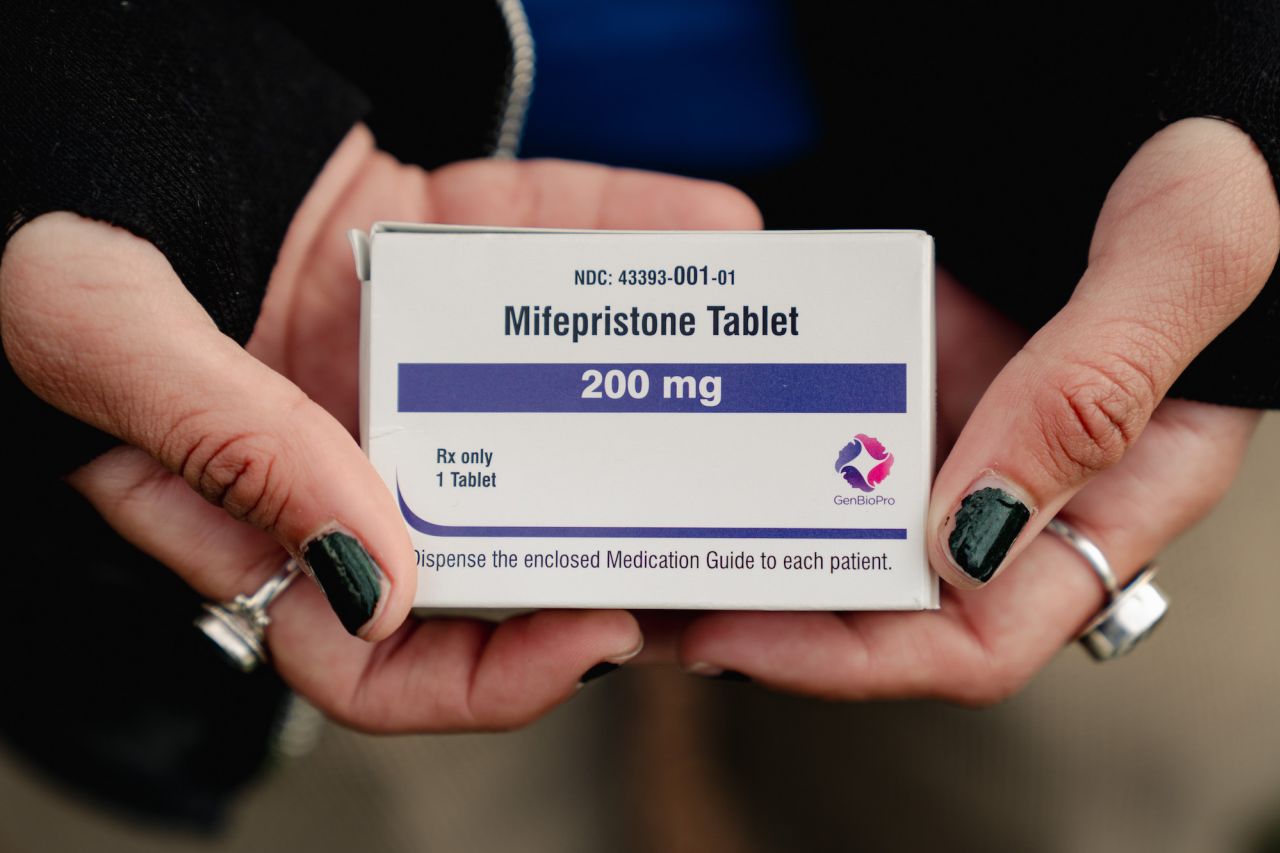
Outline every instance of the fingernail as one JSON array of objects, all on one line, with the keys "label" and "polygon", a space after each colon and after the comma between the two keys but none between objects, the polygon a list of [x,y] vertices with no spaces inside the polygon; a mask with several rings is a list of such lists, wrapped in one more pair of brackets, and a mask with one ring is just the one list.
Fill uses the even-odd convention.
[{"label": "fingernail", "polygon": [[752,678],[744,673],[734,670],[728,670],[710,663],[702,662],[695,662],[686,667],[685,671],[689,674],[712,680],[740,683],[752,683]]},{"label": "fingernail", "polygon": [[965,496],[954,515],[954,526],[947,540],[948,550],[956,566],[977,581],[985,583],[996,573],[1016,538],[1030,517],[1031,512],[1027,505],[1009,490],[985,484]]},{"label": "fingernail", "polygon": [[689,674],[711,679],[717,678],[725,672],[724,668],[705,662],[694,662],[686,667],[685,671]]},{"label": "fingernail", "polygon": [[346,630],[354,636],[372,618],[381,595],[384,574],[365,548],[354,536],[335,530],[311,540],[304,547],[302,556]]},{"label": "fingernail", "polygon": [[578,684],[581,686],[604,676],[621,668],[621,664],[606,661],[597,664],[588,669],[580,678]]},{"label": "fingernail", "polygon": [[635,646],[622,653],[595,665],[586,671],[579,679],[578,686],[580,688],[589,682],[595,680],[615,671],[627,662],[638,656],[644,647],[644,642],[642,637]]},{"label": "fingernail", "polygon": [[725,670],[717,675],[711,677],[712,680],[735,683],[752,683],[752,678],[744,673],[733,670]]}]

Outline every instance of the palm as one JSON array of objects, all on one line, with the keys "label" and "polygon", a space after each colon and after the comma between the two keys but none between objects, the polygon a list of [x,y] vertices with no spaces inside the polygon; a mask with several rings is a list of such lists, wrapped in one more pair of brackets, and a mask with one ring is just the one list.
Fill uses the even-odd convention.
[{"label": "palm", "polygon": [[[1063,568],[1063,559],[1079,560],[1051,537],[1040,537],[993,585],[968,592],[943,583],[940,609],[934,612],[782,613],[718,613],[699,616],[685,627],[679,653],[686,664],[706,661],[723,668],[739,669],[775,688],[839,699],[934,697],[975,704],[999,700],[1022,686],[1082,628],[1082,615],[1096,611],[1104,599],[1100,584],[1082,565]],[[1203,490],[1205,462],[1170,471],[1167,459],[1213,460],[1216,442],[1236,443],[1236,432],[1247,437],[1248,421],[1232,410],[1175,400],[1165,402],[1124,460],[1081,492],[1074,501],[1109,507],[1152,504],[1150,492],[1156,483],[1174,493]],[[938,460],[940,464],[988,385],[1024,342],[1025,335],[939,270],[938,283]],[[1149,542],[1133,542],[1139,553],[1111,553],[1112,561],[1135,565],[1164,544],[1153,530]],[[1181,527],[1191,523],[1212,504],[1212,492],[1172,521]]]},{"label": "palm", "polygon": [[[489,161],[456,164],[429,174],[374,151],[368,132],[358,128],[335,156],[295,218],[272,277],[259,321],[247,347],[261,362],[291,380],[354,435],[356,429],[359,288],[344,232],[385,220],[596,228],[754,228],[759,214],[744,196],[723,186],[658,175],[561,162],[521,163]],[[526,722],[571,695],[580,675],[601,661],[622,659],[637,650],[642,638],[633,617],[624,611],[546,611],[509,620],[498,626],[462,619],[409,620],[385,640],[371,644],[346,633],[315,584],[299,583],[273,604],[267,640],[277,669],[292,686],[335,717],[364,728],[380,730],[429,730],[502,728]],[[124,446],[80,470],[72,481],[122,534],[175,570],[201,593],[220,600],[254,588],[280,565],[285,555],[275,538],[206,502],[142,450]],[[346,150],[351,158],[341,181],[328,180]],[[360,492],[360,484],[325,483],[322,488]],[[162,288],[181,290],[170,269]],[[386,494],[359,497],[381,507]]]},{"label": "palm", "polygon": [[[322,234],[291,276],[273,276],[262,315],[249,346],[250,351],[287,376],[356,434],[359,287],[345,234],[348,228],[367,229],[373,220],[585,228],[755,228],[756,212],[738,195],[709,185],[691,186],[675,179],[559,162],[523,163],[480,161],[456,164],[429,174],[379,156],[326,217]],[[552,674],[565,665],[564,644],[568,644],[571,659],[585,636],[617,633],[630,620],[623,613],[544,613],[511,621],[496,628],[465,620],[411,622],[377,649],[333,631],[319,644],[310,620],[281,618],[272,638],[279,668],[302,692],[321,697],[359,685],[373,685],[371,690],[356,691],[359,709],[344,708],[350,719],[367,724],[375,716],[377,727],[421,727],[424,718],[435,728],[503,726],[522,721],[563,697],[564,678]],[[405,684],[421,684],[432,707],[412,709],[405,718],[396,711]],[[305,595],[314,599],[315,618],[330,619],[320,608],[318,592],[311,588],[287,604],[296,607]],[[468,695],[451,675],[472,667],[481,677],[470,679]],[[541,667],[522,665],[531,658],[542,658]]]}]

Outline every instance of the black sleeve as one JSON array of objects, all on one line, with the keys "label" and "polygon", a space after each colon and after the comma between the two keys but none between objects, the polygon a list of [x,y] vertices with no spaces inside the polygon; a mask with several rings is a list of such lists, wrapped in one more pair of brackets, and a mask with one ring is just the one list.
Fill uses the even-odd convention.
[{"label": "black sleeve", "polygon": [[[64,209],[119,225],[156,244],[223,332],[242,344],[252,331],[276,256],[294,212],[332,151],[365,110],[364,98],[272,22],[248,7],[230,3],[44,0],[6,5],[0,25],[0,250],[22,224],[45,212]],[[18,754],[65,783],[139,815],[207,830],[222,819],[230,796],[258,769],[286,693],[273,671],[245,677],[226,668],[190,625],[200,598],[177,577],[121,540],[78,494],[57,478],[116,443],[113,438],[53,409],[35,397],[0,359],[0,395],[8,428],[6,458],[12,507],[5,524],[7,582],[0,600],[0,645],[22,651],[11,670],[12,697],[0,712],[0,734]]]},{"label": "black sleeve", "polygon": [[[1177,19],[1169,60],[1154,74],[1156,119],[1165,124],[1195,115],[1226,119],[1248,132],[1269,164],[1276,186],[1280,189],[1280,4],[1269,0],[1220,0],[1197,4]],[[1245,407],[1280,408],[1280,270],[1274,270],[1263,291],[1238,320],[1211,343],[1191,364],[1170,390],[1174,396]]]},{"label": "black sleeve", "polygon": [[[154,243],[224,333],[243,344],[251,334],[272,267],[292,216],[331,152],[368,107],[362,94],[311,55],[282,28],[251,7],[238,3],[54,0],[50,2],[13,4],[6,12],[0,54],[0,250],[21,224],[48,211],[68,210],[121,226]],[[112,439],[71,419],[57,416],[21,385],[5,361],[0,393],[27,446],[39,449],[28,458],[32,475],[62,474],[112,445]]]},{"label": "black sleeve", "polygon": [[6,15],[4,39],[0,39],[0,204],[6,240],[23,222],[47,211],[65,209],[120,225],[153,242],[226,334],[243,343],[252,329],[268,277],[292,214],[335,146],[367,108],[362,96],[311,56],[283,30],[251,8],[231,3],[171,2],[64,2],[17,4]]},{"label": "black sleeve", "polygon": [[[1280,186],[1280,3],[1275,0],[1082,0],[1069,4],[1033,4],[1003,0],[980,3],[826,3],[821,0],[795,0],[797,28],[824,123],[823,143],[803,169],[765,176],[747,189],[761,204],[770,227],[918,227],[935,234],[939,263],[979,296],[1031,333],[1065,305],[1086,266],[1094,225],[1109,188],[1126,163],[1151,135],[1182,118],[1206,116],[1229,120],[1252,136]],[[1275,273],[1247,311],[1198,356],[1169,392],[1175,396],[1237,406],[1280,409],[1280,276]]]}]

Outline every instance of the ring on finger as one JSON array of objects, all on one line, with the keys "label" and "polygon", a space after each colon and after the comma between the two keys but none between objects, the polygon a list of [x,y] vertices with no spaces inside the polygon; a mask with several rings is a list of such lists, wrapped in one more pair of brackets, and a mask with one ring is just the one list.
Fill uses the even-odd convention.
[{"label": "ring on finger", "polygon": [[1088,623],[1078,637],[1079,641],[1097,661],[1107,661],[1124,655],[1151,633],[1168,612],[1168,599],[1154,581],[1157,568],[1154,562],[1147,563],[1127,585],[1120,588],[1114,572],[1100,548],[1079,530],[1057,517],[1046,524],[1046,530],[1060,539],[1078,553],[1103,584],[1109,601]]},{"label": "ring on finger", "polygon": [[228,662],[245,673],[250,673],[268,660],[265,642],[265,629],[272,623],[266,609],[292,582],[299,572],[298,563],[291,557],[276,574],[250,595],[238,595],[231,601],[219,603],[207,602],[203,605],[203,612],[194,622],[195,626],[209,638]]}]

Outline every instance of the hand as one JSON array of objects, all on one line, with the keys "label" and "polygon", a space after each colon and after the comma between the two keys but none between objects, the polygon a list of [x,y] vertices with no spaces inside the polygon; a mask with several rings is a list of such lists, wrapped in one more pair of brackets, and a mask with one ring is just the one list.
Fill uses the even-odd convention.
[{"label": "hand", "polygon": [[356,427],[359,290],[344,232],[380,219],[597,228],[758,228],[759,214],[741,193],[710,183],[582,164],[486,161],[457,164],[429,174],[377,151],[368,130],[358,125],[334,154],[291,223],[254,333],[245,350],[221,334],[154,246],[122,230],[60,212],[38,217],[13,235],[0,262],[0,336],[15,371],[42,399],[128,442],[78,470],[69,479],[121,535],[177,572],[201,594],[220,601],[255,589],[278,569],[288,553],[304,557],[321,585],[298,582],[272,606],[267,640],[275,665],[288,683],[336,719],[369,730],[494,729],[523,724],[571,695],[583,673],[601,661],[621,661],[639,652],[643,640],[634,618],[625,611],[544,611],[493,626],[469,620],[406,621],[418,576],[410,540],[390,494],[351,436]]},{"label": "hand", "polygon": [[939,697],[972,704],[992,703],[1018,690],[1074,636],[1103,603],[1102,586],[1076,553],[1051,537],[1036,535],[1058,513],[1099,543],[1123,583],[1182,530],[1206,514],[1229,487],[1258,417],[1251,411],[1163,398],[1186,364],[1251,303],[1271,273],[1280,243],[1280,210],[1267,164],[1245,133],[1221,121],[1192,118],[1170,126],[1146,141],[1113,184],[1097,223],[1086,270],[1067,306],[1024,344],[1012,328],[942,274],[938,288],[940,428],[943,448],[958,434],[935,480],[927,526],[929,562],[946,581],[940,611],[920,613],[714,613],[694,619],[680,638],[679,659],[697,671],[737,670],[779,689],[841,699]]}]

